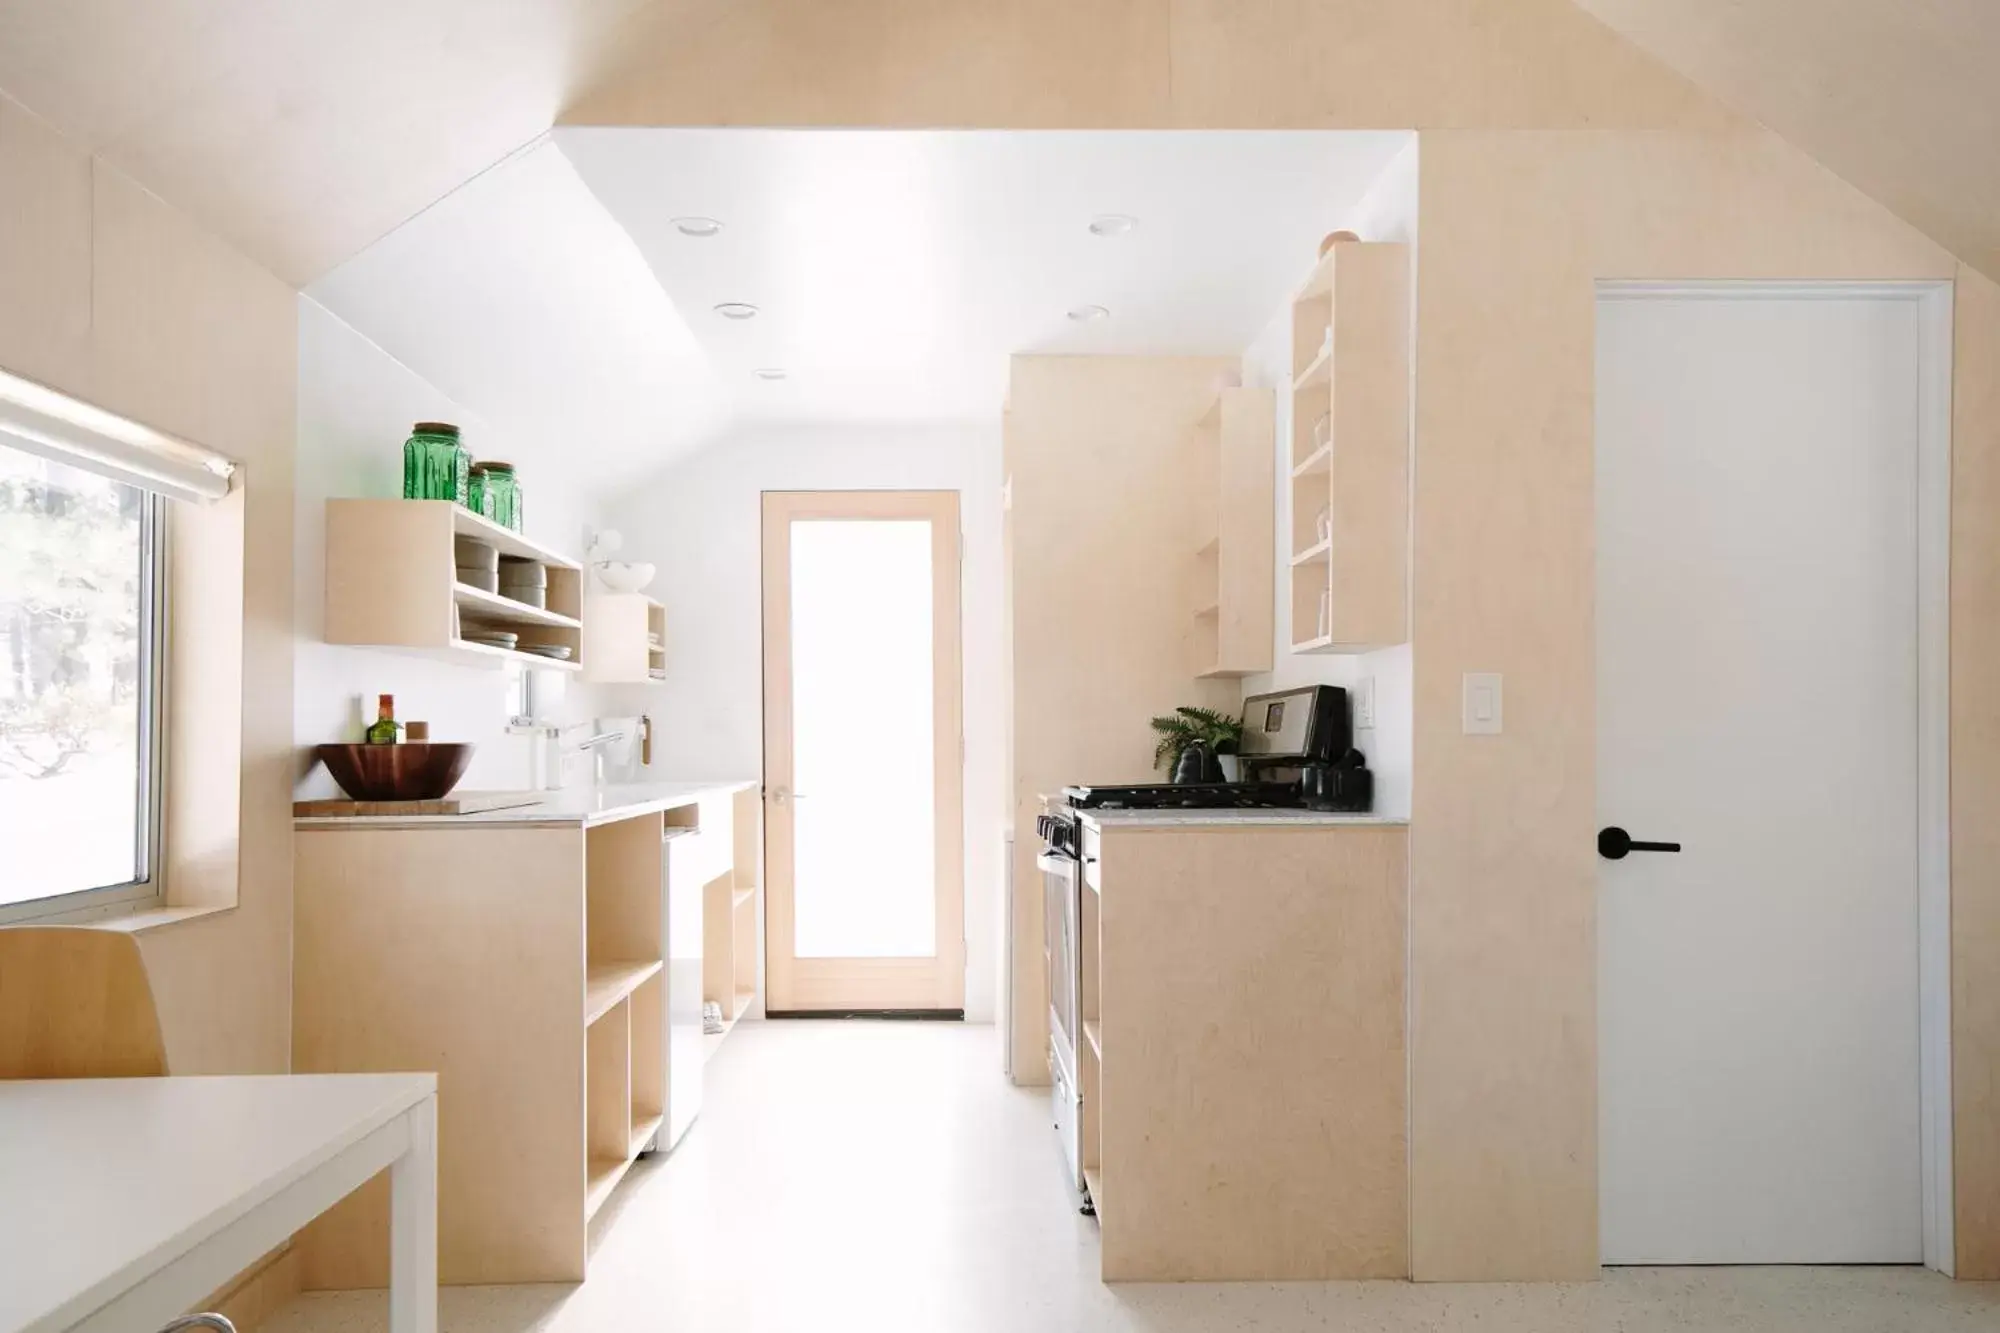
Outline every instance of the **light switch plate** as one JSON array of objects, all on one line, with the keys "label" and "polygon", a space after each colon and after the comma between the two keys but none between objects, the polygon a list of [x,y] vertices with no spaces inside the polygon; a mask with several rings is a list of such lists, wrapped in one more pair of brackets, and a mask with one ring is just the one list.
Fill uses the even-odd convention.
[{"label": "light switch plate", "polygon": [[1352,724],[1355,729],[1372,729],[1375,725],[1375,684],[1373,676],[1364,676],[1355,681],[1350,688]]},{"label": "light switch plate", "polygon": [[1463,677],[1462,730],[1465,735],[1497,735],[1502,733],[1503,699],[1502,678],[1500,673],[1465,673]]}]

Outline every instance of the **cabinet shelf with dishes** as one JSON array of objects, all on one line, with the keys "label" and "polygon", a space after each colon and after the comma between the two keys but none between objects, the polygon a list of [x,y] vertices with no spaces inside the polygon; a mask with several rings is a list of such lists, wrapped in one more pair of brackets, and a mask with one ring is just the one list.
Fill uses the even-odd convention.
[{"label": "cabinet shelf with dishes", "polygon": [[1405,642],[1408,637],[1407,571],[1409,530],[1409,248],[1401,243],[1343,242],[1328,250],[1294,300],[1291,434],[1289,443],[1290,585],[1291,651],[1353,653]]},{"label": "cabinet shelf with dishes", "polygon": [[1235,678],[1272,669],[1272,578],[1275,394],[1267,388],[1225,388],[1197,427],[1195,464],[1202,512],[1198,513],[1192,600],[1195,674],[1202,678]]},{"label": "cabinet shelf with dishes", "polygon": [[[435,656],[480,667],[512,662],[539,669],[573,672],[582,670],[582,565],[447,500],[331,499],[326,506],[325,641]],[[500,558],[539,567],[546,602],[540,607],[460,580],[456,541],[468,537],[496,549]]]}]

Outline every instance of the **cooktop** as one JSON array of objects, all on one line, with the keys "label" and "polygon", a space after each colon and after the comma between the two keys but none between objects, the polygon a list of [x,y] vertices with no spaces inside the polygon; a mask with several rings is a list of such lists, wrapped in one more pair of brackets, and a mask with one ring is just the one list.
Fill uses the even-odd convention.
[{"label": "cooktop", "polygon": [[1206,784],[1151,784],[1116,786],[1070,786],[1062,791],[1070,806],[1077,809],[1302,809],[1304,803],[1296,783],[1243,782]]}]

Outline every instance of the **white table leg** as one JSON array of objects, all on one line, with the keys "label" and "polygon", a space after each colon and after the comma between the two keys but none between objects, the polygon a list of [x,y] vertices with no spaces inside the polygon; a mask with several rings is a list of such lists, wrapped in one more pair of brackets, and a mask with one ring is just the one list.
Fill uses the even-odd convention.
[{"label": "white table leg", "polygon": [[437,1197],[436,1100],[433,1095],[408,1112],[411,1135],[411,1148],[391,1165],[390,1333],[437,1333]]}]

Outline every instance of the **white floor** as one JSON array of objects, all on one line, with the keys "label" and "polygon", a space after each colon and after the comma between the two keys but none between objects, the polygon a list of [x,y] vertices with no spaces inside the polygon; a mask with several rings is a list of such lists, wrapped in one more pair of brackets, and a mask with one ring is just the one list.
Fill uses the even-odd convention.
[{"label": "white floor", "polygon": [[[2000,1285],[1959,1284],[1916,1269],[1723,1269],[1613,1270],[1595,1284],[1462,1286],[1395,1283],[1107,1287],[1098,1282],[1095,1224],[1077,1215],[1062,1183],[1044,1097],[1003,1082],[992,1029],[952,1024],[744,1023],[709,1064],[705,1112],[672,1158],[639,1164],[599,1220],[587,1285],[444,1290],[442,1333],[632,1333],[636,1330],[745,1333],[862,1329],[917,1333],[1059,1333],[1098,1329],[1175,1333],[1477,1329],[1480,1333],[1691,1332],[1920,1333],[2000,1329]],[[271,1333],[377,1333],[387,1321],[381,1292],[307,1294],[270,1324]]]}]

